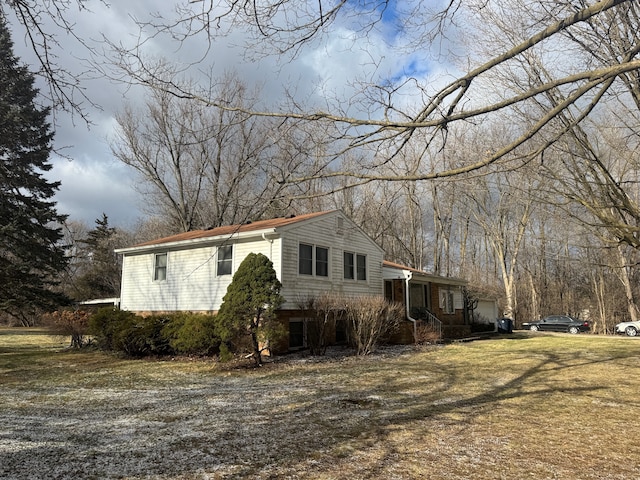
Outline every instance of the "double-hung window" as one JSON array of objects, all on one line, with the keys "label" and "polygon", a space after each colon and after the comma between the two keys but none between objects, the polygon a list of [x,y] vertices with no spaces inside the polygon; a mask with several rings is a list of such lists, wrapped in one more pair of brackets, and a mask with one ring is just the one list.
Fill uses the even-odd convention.
[{"label": "double-hung window", "polygon": [[154,266],[153,281],[165,281],[167,277],[167,253],[159,253],[154,255]]},{"label": "double-hung window", "polygon": [[313,275],[321,277],[329,277],[329,248],[300,243],[299,246],[299,275]]},{"label": "double-hung window", "polygon": [[357,280],[366,281],[367,277],[366,256],[358,254],[356,257],[357,275]]},{"label": "double-hung window", "polygon": [[344,279],[348,279],[352,280],[355,279],[355,270],[354,257],[355,257],[354,253],[348,252],[344,252],[343,257],[343,261]]},{"label": "double-hung window", "polygon": [[366,255],[352,253],[350,252],[343,252],[343,263],[344,279],[353,280],[366,281],[367,279]]},{"label": "double-hung window", "polygon": [[232,267],[233,249],[232,245],[226,245],[218,247],[217,268],[217,276],[230,275],[232,272]]},{"label": "double-hung window", "polygon": [[315,247],[316,257],[316,263],[315,261],[316,269],[316,276],[328,277],[329,267],[329,252],[328,248],[320,247]]}]

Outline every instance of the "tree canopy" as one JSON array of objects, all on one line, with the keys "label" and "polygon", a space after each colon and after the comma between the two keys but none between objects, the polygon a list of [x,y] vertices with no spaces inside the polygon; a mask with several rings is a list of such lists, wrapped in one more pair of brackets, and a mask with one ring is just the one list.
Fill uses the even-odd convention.
[{"label": "tree canopy", "polygon": [[0,310],[27,321],[29,314],[42,308],[51,308],[63,300],[53,289],[58,282],[58,274],[65,268],[67,261],[61,240],[63,236],[60,226],[66,216],[58,214],[52,199],[59,185],[46,179],[42,173],[51,169],[49,157],[53,135],[47,119],[50,109],[37,106],[38,91],[33,87],[34,79],[25,66],[20,65],[13,53],[13,44],[4,17],[0,14],[0,250]]}]

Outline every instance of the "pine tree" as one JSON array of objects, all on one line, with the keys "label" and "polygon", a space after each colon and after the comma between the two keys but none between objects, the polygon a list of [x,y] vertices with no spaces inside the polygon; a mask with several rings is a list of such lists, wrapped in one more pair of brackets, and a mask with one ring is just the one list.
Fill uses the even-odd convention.
[{"label": "pine tree", "polygon": [[59,273],[65,268],[67,260],[61,241],[63,234],[60,226],[66,217],[57,213],[52,198],[59,186],[59,182],[49,182],[42,174],[52,168],[48,160],[51,150],[53,135],[51,127],[47,120],[50,109],[40,107],[35,103],[38,92],[34,85],[34,77],[25,66],[20,65],[13,53],[13,45],[5,18],[0,9],[0,311],[18,317],[24,324],[28,324],[32,315],[41,309],[48,309],[57,306],[64,298],[53,290]]},{"label": "pine tree", "polygon": [[220,309],[216,318],[217,334],[225,342],[233,341],[247,334],[250,338],[253,357],[257,365],[262,365],[262,346],[270,341],[275,341],[281,333],[274,311],[285,301],[280,294],[281,284],[273,267],[273,263],[263,254],[250,253],[243,261],[234,275],[225,295]]},{"label": "pine tree", "polygon": [[86,246],[85,256],[87,260],[84,268],[85,272],[78,277],[78,292],[80,299],[102,298],[115,296],[119,295],[121,270],[118,257],[114,252],[118,232],[116,228],[109,226],[108,217],[103,213],[102,219],[95,219],[96,227],[87,233],[87,238],[78,242]]}]

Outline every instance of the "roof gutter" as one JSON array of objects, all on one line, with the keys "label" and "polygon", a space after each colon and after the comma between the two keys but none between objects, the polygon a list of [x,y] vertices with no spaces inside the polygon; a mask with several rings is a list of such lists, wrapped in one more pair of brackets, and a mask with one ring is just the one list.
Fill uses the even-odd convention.
[{"label": "roof gutter", "polygon": [[118,254],[141,253],[162,250],[171,250],[198,247],[199,246],[221,245],[233,240],[238,240],[250,238],[265,238],[265,235],[273,234],[277,233],[275,227],[271,229],[245,232],[237,232],[230,234],[184,240],[162,243],[155,243],[148,245],[144,245],[115,249],[114,252]]}]

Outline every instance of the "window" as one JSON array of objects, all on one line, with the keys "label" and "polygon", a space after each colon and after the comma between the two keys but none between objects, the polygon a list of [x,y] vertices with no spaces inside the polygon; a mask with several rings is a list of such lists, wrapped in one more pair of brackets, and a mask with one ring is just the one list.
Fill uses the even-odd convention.
[{"label": "window", "polygon": [[355,271],[354,258],[354,254],[349,252],[344,252],[343,256],[344,272],[344,279],[355,279]]},{"label": "window", "polygon": [[454,295],[452,291],[448,288],[441,288],[439,297],[440,299],[440,307],[444,314],[454,314]]},{"label": "window", "polygon": [[230,275],[232,272],[232,264],[233,250],[232,245],[227,245],[218,247],[217,272],[217,276]]},{"label": "window", "polygon": [[316,247],[316,275],[319,276],[328,277],[328,252],[329,252],[328,248]]},{"label": "window", "polygon": [[344,252],[343,257],[343,261],[344,279],[364,281],[367,281],[366,262],[366,255],[356,254],[349,252]]},{"label": "window", "polygon": [[304,275],[313,275],[313,245],[299,244],[299,274]]},{"label": "window", "polygon": [[366,257],[367,256],[358,254],[357,257],[357,280],[367,281],[366,262]]},{"label": "window", "polygon": [[315,246],[306,244],[299,244],[299,274],[304,275],[313,275],[325,277],[328,277],[329,271],[329,249],[324,247]]},{"label": "window", "polygon": [[305,346],[304,323],[302,320],[292,319],[289,324],[289,349],[299,348],[303,348]]},{"label": "window", "polygon": [[154,268],[153,281],[165,281],[167,277],[167,253],[162,253],[160,254],[156,254],[154,260]]}]

